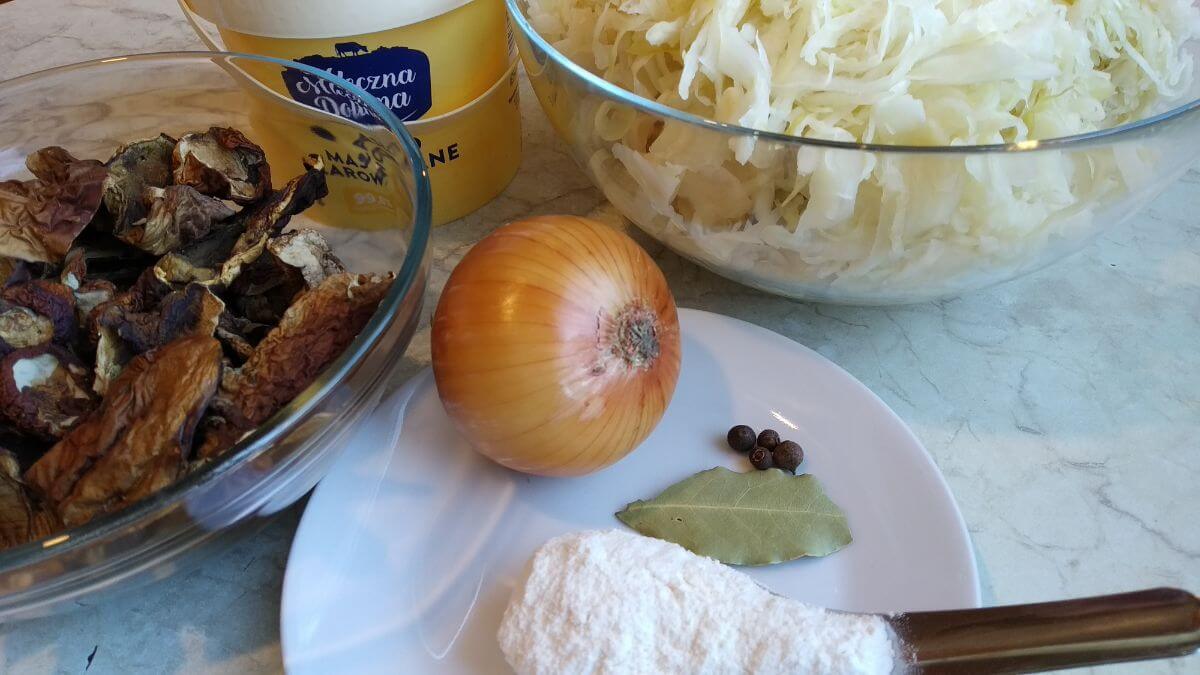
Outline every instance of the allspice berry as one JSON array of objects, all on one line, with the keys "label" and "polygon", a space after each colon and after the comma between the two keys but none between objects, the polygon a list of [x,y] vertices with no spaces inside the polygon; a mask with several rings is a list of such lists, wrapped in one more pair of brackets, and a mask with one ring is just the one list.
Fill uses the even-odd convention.
[{"label": "allspice berry", "polygon": [[803,461],[804,457],[804,453],[802,448],[799,444],[789,440],[790,441],[784,441],[777,445],[772,452],[773,460],[775,466],[781,469],[794,473],[798,467]]},{"label": "allspice berry", "polygon": [[781,441],[779,433],[772,429],[765,429],[757,436],[757,445],[772,451]]},{"label": "allspice berry", "polygon": [[753,429],[746,425],[738,425],[731,428],[727,434],[727,443],[733,450],[744,453],[749,452],[755,448],[756,442],[756,435]]},{"label": "allspice berry", "polygon": [[756,469],[763,470],[771,468],[774,466],[772,451],[762,447],[756,447],[751,452],[749,456],[751,463]]}]

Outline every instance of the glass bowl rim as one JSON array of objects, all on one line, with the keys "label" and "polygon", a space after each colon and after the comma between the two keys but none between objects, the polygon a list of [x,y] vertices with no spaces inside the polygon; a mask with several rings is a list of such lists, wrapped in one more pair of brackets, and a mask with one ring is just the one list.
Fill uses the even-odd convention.
[{"label": "glass bowl rim", "polygon": [[611,99],[650,114],[732,136],[748,136],[763,140],[791,145],[898,154],[961,154],[1016,153],[1056,150],[1070,150],[1115,141],[1196,111],[1200,108],[1200,98],[1192,99],[1163,112],[1116,126],[1079,134],[1043,139],[1033,139],[1008,143],[967,145],[933,145],[927,146],[836,141],[761,130],[718,121],[685,112],[638,95],[604,79],[568,58],[537,32],[520,6],[522,0],[505,0],[511,18],[525,37],[550,57],[553,62]]},{"label": "glass bowl rim", "polygon": [[[27,566],[43,562],[119,532],[137,522],[183,500],[193,487],[216,483],[223,475],[252,460],[327,398],[361,362],[397,318],[400,305],[414,288],[425,256],[431,229],[432,197],[428,170],[418,145],[394,113],[366,91],[337,75],[297,62],[266,56],[226,51],[217,52],[196,50],[141,53],[95,59],[45,69],[0,81],[0,99],[9,90],[50,77],[58,77],[75,71],[102,70],[109,64],[127,62],[186,62],[208,63],[220,68],[221,62],[254,61],[295,69],[328,81],[350,92],[372,111],[390,133],[398,139],[413,170],[415,191],[414,195],[413,232],[401,267],[378,308],[361,332],[339,356],[305,389],[264,423],[242,438],[221,458],[185,476],[158,492],[127,507],[77,526],[63,529],[45,538],[0,551],[0,574],[6,574]],[[67,572],[66,578],[86,573],[86,569]]]}]

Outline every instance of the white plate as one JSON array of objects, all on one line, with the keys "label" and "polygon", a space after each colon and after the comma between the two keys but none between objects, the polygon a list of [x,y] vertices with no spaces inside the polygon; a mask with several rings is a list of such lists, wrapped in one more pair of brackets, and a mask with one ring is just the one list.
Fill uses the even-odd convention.
[{"label": "white plate", "polygon": [[735,423],[774,428],[806,447],[805,465],[846,513],[855,541],[834,556],[743,570],[774,592],[808,602],[851,611],[912,610],[979,606],[978,580],[968,534],[950,491],[929,455],[901,420],[866,387],[817,353],[765,329],[715,314],[683,310],[683,367],[676,394],[661,424],[640,448],[613,467],[588,477],[571,479],[536,478],[508,471],[476,455],[454,431],[439,402],[431,373],[425,372],[384,403],[312,496],[293,543],[283,589],[281,628],[284,663],[289,673],[507,673],[494,635],[515,578],[538,545],[556,535],[574,530],[623,527],[612,515],[630,501],[653,496],[674,482],[716,465],[750,471],[748,461],[724,446],[724,432]]}]

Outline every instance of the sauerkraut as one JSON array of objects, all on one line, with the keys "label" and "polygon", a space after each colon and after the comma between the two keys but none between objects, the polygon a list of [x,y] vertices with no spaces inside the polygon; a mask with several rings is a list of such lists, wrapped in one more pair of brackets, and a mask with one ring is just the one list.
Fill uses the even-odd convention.
[{"label": "sauerkraut", "polygon": [[[1193,58],[1184,45],[1200,33],[1200,11],[1187,0],[628,0],[526,0],[531,26],[567,57],[630,92],[704,118],[772,132],[829,140],[908,146],[1035,145],[1037,140],[1089,132],[1142,118],[1192,91]],[[941,295],[1012,275],[1042,261],[1058,244],[1083,241],[1106,203],[1137,191],[1157,160],[1153,147],[1114,147],[973,154],[874,152],[797,146],[646,115],[595,96],[577,105],[568,121],[558,122],[609,199],[627,216],[687,255],[750,283],[794,295],[840,300],[908,300]]]}]

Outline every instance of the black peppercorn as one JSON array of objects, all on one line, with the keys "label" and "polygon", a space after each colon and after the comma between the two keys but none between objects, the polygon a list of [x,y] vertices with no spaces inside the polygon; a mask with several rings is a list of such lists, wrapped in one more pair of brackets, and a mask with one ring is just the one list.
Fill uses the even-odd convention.
[{"label": "black peppercorn", "polygon": [[757,436],[757,445],[768,450],[773,450],[781,441],[780,435],[774,429],[765,429]]},{"label": "black peppercorn", "polygon": [[750,461],[755,468],[761,470],[772,468],[774,465],[772,452],[764,447],[755,447],[749,455]]},{"label": "black peppercorn", "polygon": [[802,448],[799,444],[789,440],[790,441],[784,441],[777,445],[772,452],[774,465],[779,468],[795,473],[796,469],[803,461],[804,457],[804,453]]},{"label": "black peppercorn", "polygon": [[746,425],[738,425],[731,428],[727,435],[727,442],[732,449],[739,452],[749,452],[754,449],[756,442],[756,435],[753,429]]}]

